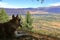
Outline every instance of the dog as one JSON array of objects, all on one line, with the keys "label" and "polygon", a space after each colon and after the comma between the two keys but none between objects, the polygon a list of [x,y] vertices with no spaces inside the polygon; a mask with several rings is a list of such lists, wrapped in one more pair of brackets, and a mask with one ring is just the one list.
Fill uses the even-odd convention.
[{"label": "dog", "polygon": [[7,40],[7,39],[11,39],[15,37],[15,33],[14,33],[19,26],[22,27],[21,23],[21,19],[18,17],[18,13],[15,18],[14,14],[13,16],[12,14],[12,19],[7,22],[3,23],[0,23],[0,39]]}]

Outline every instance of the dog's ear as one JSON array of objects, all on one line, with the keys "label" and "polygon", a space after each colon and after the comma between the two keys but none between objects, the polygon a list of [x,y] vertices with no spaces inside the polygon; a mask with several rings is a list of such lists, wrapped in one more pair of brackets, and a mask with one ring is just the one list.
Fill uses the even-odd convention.
[{"label": "dog's ear", "polygon": [[14,17],[14,13],[12,16],[12,19],[14,19],[15,15]]},{"label": "dog's ear", "polygon": [[17,13],[16,18],[19,18]]}]

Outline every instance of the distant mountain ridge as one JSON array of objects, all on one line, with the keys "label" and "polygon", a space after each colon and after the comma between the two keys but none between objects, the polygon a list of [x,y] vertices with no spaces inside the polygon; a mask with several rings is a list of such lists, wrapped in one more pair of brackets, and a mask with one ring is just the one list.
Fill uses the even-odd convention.
[{"label": "distant mountain ridge", "polygon": [[[43,13],[58,13],[56,14],[60,13],[60,6],[53,6],[51,7],[44,7],[32,8],[4,8],[8,15],[16,14],[14,15],[19,14],[26,14],[28,12],[26,11],[31,11],[31,14],[34,14],[36,12],[36,14],[40,14],[41,11],[41,15]],[[33,11],[34,13],[32,13]],[[0,7],[0,9],[1,9],[1,8]]]}]

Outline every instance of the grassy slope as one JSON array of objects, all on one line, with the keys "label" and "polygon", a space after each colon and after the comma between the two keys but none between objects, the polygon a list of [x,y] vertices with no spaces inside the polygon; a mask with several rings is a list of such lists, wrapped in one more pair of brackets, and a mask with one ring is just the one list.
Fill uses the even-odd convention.
[{"label": "grassy slope", "polygon": [[33,27],[35,27],[33,29],[39,33],[47,35],[59,37],[60,39],[60,21],[59,17],[60,19],[59,15],[49,15],[47,16],[43,15],[45,16],[34,17]]}]

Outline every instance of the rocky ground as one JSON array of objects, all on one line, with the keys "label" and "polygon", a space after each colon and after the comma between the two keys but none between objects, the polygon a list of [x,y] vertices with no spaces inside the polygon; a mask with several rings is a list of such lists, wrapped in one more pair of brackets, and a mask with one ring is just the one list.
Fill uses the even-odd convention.
[{"label": "rocky ground", "polygon": [[17,36],[17,40],[60,40],[60,38],[48,36],[49,35],[44,35],[35,33],[29,32],[25,32],[30,35],[26,35],[18,37]]}]

